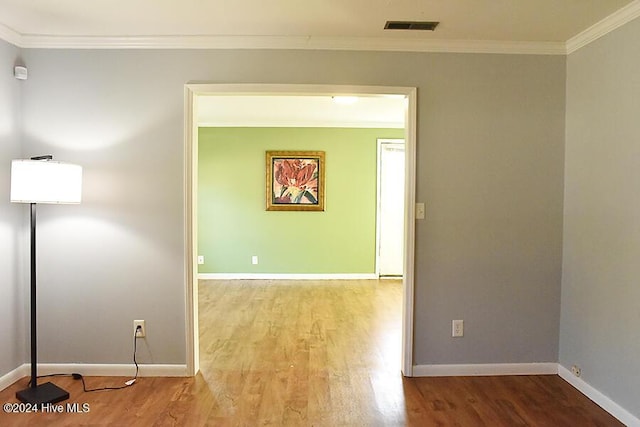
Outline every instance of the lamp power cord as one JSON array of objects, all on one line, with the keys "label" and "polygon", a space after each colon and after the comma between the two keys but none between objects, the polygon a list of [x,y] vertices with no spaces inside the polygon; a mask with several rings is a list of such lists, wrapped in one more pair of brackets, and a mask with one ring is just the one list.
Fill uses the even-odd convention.
[{"label": "lamp power cord", "polygon": [[[83,375],[78,373],[66,374],[52,374],[39,376],[36,378],[55,377],[67,377],[71,376],[75,380],[81,380],[82,382],[84,392],[95,392],[100,391],[119,390],[124,389],[130,387],[134,385],[137,379],[139,371],[139,366],[136,359],[137,349],[137,337],[138,333],[141,329],[141,326],[138,326],[134,334],[133,351],[133,362],[135,366],[135,374],[133,378],[125,382],[123,386],[111,387],[87,388],[86,385],[85,380]],[[28,388],[31,384],[31,379],[28,384]]]}]

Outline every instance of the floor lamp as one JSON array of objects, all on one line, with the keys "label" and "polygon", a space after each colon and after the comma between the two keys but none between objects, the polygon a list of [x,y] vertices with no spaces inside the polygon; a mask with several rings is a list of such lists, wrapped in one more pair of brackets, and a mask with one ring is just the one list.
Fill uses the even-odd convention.
[{"label": "floor lamp", "polygon": [[16,393],[16,397],[22,402],[34,404],[56,403],[69,398],[69,393],[50,382],[38,385],[37,380],[37,360],[36,277],[36,204],[42,203],[53,204],[76,204],[81,202],[82,167],[76,165],[54,161],[51,155],[33,157],[29,160],[13,160],[11,167],[11,202],[30,204],[30,315],[31,331],[30,335],[31,347],[31,381],[29,387]]}]

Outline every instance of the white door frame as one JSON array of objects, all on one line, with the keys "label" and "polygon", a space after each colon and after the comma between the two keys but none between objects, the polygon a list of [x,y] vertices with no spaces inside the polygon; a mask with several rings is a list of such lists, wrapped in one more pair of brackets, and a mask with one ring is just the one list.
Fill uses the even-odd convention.
[{"label": "white door frame", "polygon": [[184,202],[185,268],[186,362],[188,375],[194,376],[199,370],[198,292],[197,281],[197,179],[198,174],[197,111],[198,97],[206,95],[352,95],[364,96],[399,95],[406,97],[405,124],[405,225],[404,235],[405,249],[403,282],[402,331],[402,361],[401,370],[404,376],[413,376],[414,289],[415,255],[415,222],[416,150],[417,91],[415,87],[323,85],[255,84],[198,84],[185,84],[184,94],[185,112],[184,146],[185,194]]}]

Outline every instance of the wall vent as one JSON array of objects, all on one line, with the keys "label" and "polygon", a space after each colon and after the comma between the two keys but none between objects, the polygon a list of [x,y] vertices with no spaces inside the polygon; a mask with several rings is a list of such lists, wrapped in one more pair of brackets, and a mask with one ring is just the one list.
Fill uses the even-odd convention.
[{"label": "wall vent", "polygon": [[387,21],[385,25],[384,29],[389,30],[417,30],[434,31],[437,26],[438,26],[439,22],[433,21]]}]

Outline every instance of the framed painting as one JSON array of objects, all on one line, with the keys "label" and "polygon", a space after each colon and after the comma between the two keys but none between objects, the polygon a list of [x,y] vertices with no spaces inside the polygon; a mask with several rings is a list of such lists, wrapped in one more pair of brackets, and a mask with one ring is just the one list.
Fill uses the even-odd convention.
[{"label": "framed painting", "polygon": [[266,151],[266,211],[324,211],[325,201],[325,151]]}]

